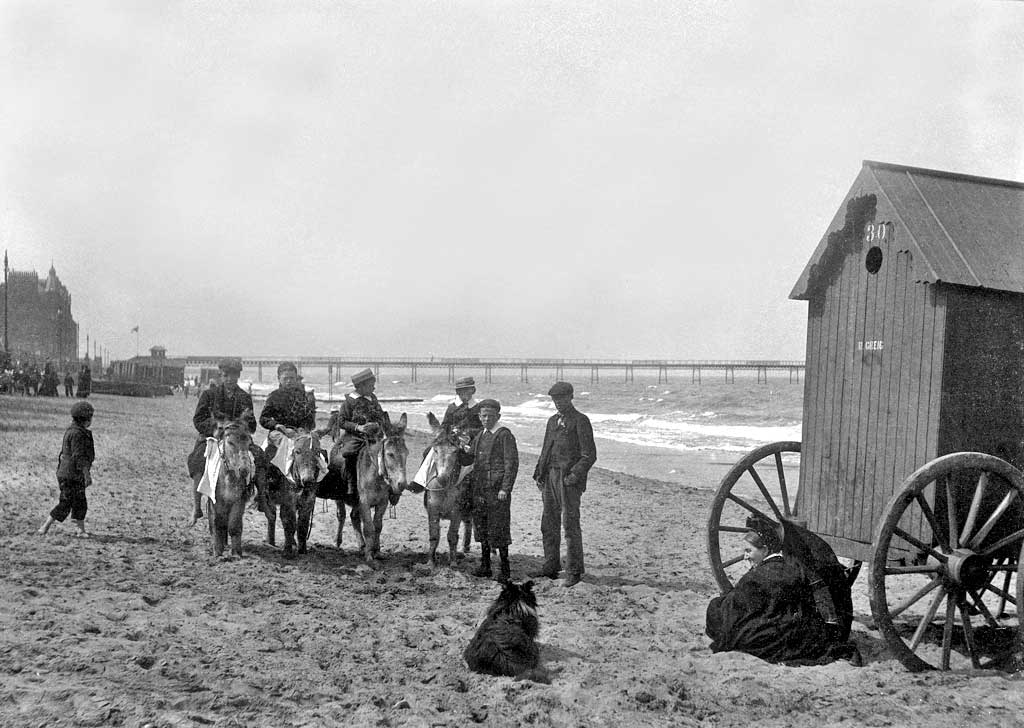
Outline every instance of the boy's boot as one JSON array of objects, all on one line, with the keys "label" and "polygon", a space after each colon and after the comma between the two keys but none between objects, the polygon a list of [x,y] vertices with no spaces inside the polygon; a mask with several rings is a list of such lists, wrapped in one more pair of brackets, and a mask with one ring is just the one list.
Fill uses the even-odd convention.
[{"label": "boy's boot", "polygon": [[498,581],[504,584],[510,582],[510,566],[507,546],[499,546],[500,562],[500,569]]},{"label": "boy's boot", "polygon": [[492,574],[492,570],[490,558],[490,549],[488,543],[485,541],[481,543],[481,562],[479,567],[474,573],[475,576],[480,577],[490,577]]}]

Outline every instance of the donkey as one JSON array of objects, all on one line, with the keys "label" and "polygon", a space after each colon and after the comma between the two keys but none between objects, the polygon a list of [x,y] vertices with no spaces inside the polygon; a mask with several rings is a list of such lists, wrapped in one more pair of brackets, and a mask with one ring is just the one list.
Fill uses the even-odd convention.
[{"label": "donkey", "polygon": [[[404,437],[408,416],[403,412],[397,425],[393,425],[387,420],[378,440],[368,441],[359,454],[356,466],[359,517],[362,527],[364,559],[372,566],[374,559],[380,559],[380,535],[382,531],[384,514],[392,498],[400,496],[407,486],[406,464],[408,452]],[[353,515],[353,526],[357,522]]]},{"label": "donkey", "polygon": [[207,500],[206,513],[212,540],[212,551],[214,556],[221,557],[230,537],[230,553],[235,556],[242,556],[241,539],[245,506],[255,493],[255,464],[250,448],[252,441],[247,422],[251,413],[247,409],[238,420],[218,420],[215,431],[216,445],[219,451],[221,463],[214,490],[215,500]]},{"label": "donkey", "polygon": [[427,513],[430,545],[428,563],[432,570],[436,565],[436,552],[440,538],[440,522],[442,518],[450,519],[447,537],[449,549],[447,566],[452,567],[459,556],[457,552],[459,524],[464,524],[464,551],[468,551],[472,532],[472,524],[465,499],[468,486],[468,478],[460,476],[461,468],[459,462],[460,442],[457,434],[449,428],[443,428],[433,413],[428,413],[428,421],[434,434],[430,449],[433,453],[433,464],[429,470],[424,495],[424,506]]},{"label": "donkey", "polygon": [[275,477],[271,477],[263,512],[267,519],[267,543],[273,546],[275,542],[277,514],[279,509],[285,535],[284,553],[287,557],[294,555],[297,542],[299,555],[306,553],[317,491],[321,452],[319,437],[302,429],[294,431],[291,464],[286,473],[282,473],[274,466],[269,467]]}]

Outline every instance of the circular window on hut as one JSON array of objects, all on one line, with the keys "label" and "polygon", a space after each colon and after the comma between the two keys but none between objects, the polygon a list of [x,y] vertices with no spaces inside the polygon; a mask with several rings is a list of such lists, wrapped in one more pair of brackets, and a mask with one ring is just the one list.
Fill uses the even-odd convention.
[{"label": "circular window on hut", "polygon": [[868,251],[865,260],[865,267],[870,274],[876,274],[881,268],[883,257],[882,250],[877,246],[873,246]]}]

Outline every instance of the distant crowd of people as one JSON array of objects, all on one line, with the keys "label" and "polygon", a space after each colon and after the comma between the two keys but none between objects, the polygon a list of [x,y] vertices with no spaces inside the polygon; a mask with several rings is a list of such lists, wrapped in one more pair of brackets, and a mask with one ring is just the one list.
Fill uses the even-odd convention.
[{"label": "distant crowd of people", "polygon": [[46,362],[41,372],[35,362],[5,361],[0,371],[0,394],[18,394],[28,396],[36,396],[59,397],[62,385],[64,396],[87,398],[91,392],[91,372],[88,365],[82,363],[76,376],[69,365],[62,376],[52,362]]}]

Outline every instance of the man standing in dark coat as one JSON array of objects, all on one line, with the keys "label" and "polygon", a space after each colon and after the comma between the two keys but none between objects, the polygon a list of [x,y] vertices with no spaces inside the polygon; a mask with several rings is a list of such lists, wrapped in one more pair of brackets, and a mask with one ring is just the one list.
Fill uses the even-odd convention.
[{"label": "man standing in dark coat", "polygon": [[518,472],[519,459],[515,437],[507,428],[497,426],[500,415],[500,403],[490,398],[480,402],[480,418],[484,427],[460,455],[460,463],[474,465],[470,480],[474,532],[481,547],[482,556],[480,565],[474,575],[488,578],[493,574],[490,559],[491,547],[497,547],[500,557],[500,582],[507,582],[510,578],[508,547],[511,542],[510,529],[510,517],[511,495]]},{"label": "man standing in dark coat", "polygon": [[572,406],[573,386],[566,382],[556,382],[549,391],[558,413],[548,420],[541,454],[533,476],[543,496],[542,534],[544,553],[544,565],[537,575],[555,579],[561,568],[560,558],[561,532],[563,523],[567,545],[567,565],[564,585],[569,588],[578,584],[585,572],[580,517],[581,494],[586,490],[588,472],[596,461],[596,449],[590,420]]},{"label": "man standing in dark coat", "polygon": [[[205,456],[207,438],[214,437],[218,420],[228,419],[233,420],[240,418],[248,410],[246,425],[252,434],[256,429],[256,420],[253,414],[253,403],[251,397],[237,384],[242,368],[241,359],[229,358],[221,361],[218,366],[222,374],[222,382],[203,391],[197,404],[193,419],[193,423],[198,435],[193,451],[188,457],[188,472],[196,487],[203,475],[206,463]],[[251,448],[257,469],[257,485],[260,486],[265,472],[266,460],[262,451],[255,445]],[[190,525],[194,525],[198,519],[203,517],[201,500],[203,495],[195,489],[193,515]]]},{"label": "man standing in dark coat", "polygon": [[[376,377],[370,369],[366,368],[350,377],[355,390],[345,397],[338,415],[342,432],[340,453],[345,463],[344,472],[346,488],[351,496],[357,492],[356,485],[358,455],[367,442],[367,436],[383,431],[388,419],[375,394]],[[395,496],[389,496],[394,503]]]}]

